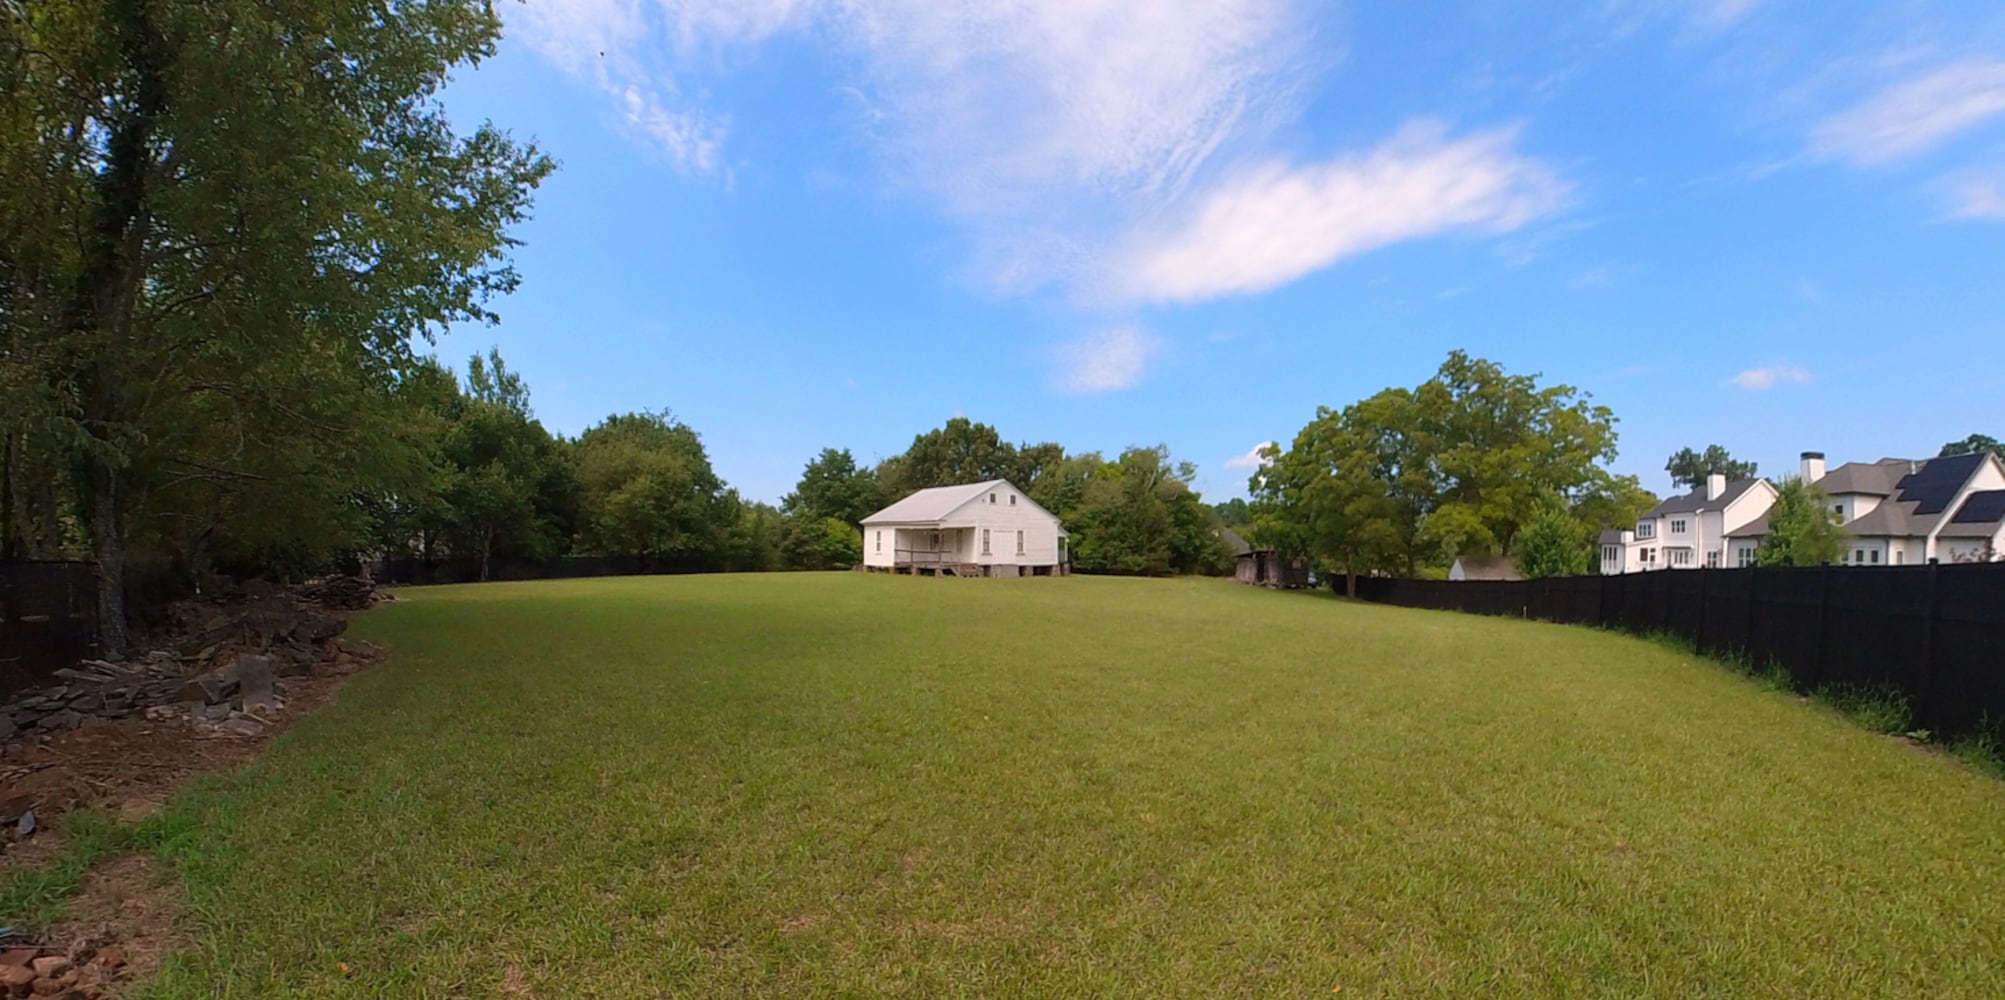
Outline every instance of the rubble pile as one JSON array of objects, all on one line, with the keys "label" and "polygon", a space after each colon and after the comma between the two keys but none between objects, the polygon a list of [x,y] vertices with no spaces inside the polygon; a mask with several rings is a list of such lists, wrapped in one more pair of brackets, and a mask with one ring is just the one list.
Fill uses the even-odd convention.
[{"label": "rubble pile", "polygon": [[183,601],[169,607],[150,651],[126,661],[91,660],[55,672],[53,685],[19,693],[0,705],[0,744],[140,716],[152,721],[189,718],[203,735],[234,737],[256,736],[285,707],[290,679],[348,675],[381,655],[377,646],[341,637],[348,623],[344,611],[368,607],[376,601],[374,586],[360,577],[335,577],[284,590],[263,586],[234,601]]}]

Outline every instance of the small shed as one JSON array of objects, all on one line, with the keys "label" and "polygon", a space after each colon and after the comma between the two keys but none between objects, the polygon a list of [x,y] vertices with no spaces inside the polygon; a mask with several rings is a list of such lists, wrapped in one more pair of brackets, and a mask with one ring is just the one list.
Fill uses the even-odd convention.
[{"label": "small shed", "polygon": [[1452,581],[1472,581],[1476,580],[1513,581],[1524,579],[1514,559],[1508,556],[1459,556],[1449,570],[1448,579]]},{"label": "small shed", "polygon": [[1305,557],[1285,558],[1273,549],[1252,549],[1238,556],[1235,571],[1235,580],[1241,583],[1287,589],[1303,588],[1313,586],[1308,561]]}]

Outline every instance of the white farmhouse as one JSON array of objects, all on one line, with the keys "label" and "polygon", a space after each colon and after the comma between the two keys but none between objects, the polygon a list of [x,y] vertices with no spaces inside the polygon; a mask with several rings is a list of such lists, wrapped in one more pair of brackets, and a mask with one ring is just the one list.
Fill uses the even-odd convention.
[{"label": "white farmhouse", "polygon": [[1730,555],[1729,540],[1737,531],[1764,517],[1777,495],[1775,487],[1763,478],[1729,480],[1717,473],[1709,476],[1705,484],[1687,494],[1666,499],[1642,517],[1633,530],[1607,530],[1600,537],[1600,573],[1610,575],[1666,569],[1690,569],[1743,565]]},{"label": "white farmhouse", "polygon": [[[1858,566],[1907,565],[1993,561],[2005,550],[2005,464],[1986,452],[1918,460],[1885,458],[1873,463],[1848,463],[1826,473],[1823,454],[1806,451],[1802,461],[1802,478],[1819,485],[1829,498],[1834,513],[1851,538],[1841,563]],[[1734,532],[1733,546],[1750,557],[1768,531],[1765,517]]]},{"label": "white farmhouse", "polygon": [[934,575],[982,576],[1063,575],[1069,568],[1068,536],[1057,517],[1005,480],[932,488],[919,491],[863,519],[864,564],[869,570]]}]

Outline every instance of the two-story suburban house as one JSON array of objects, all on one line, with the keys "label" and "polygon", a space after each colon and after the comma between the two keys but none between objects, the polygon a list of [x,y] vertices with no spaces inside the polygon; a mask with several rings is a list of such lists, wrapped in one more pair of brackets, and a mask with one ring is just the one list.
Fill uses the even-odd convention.
[{"label": "two-story suburban house", "polygon": [[[1986,452],[1917,460],[1889,458],[1870,463],[1848,463],[1826,472],[1823,454],[1807,451],[1802,458],[1802,478],[1820,486],[1850,539],[1842,563],[1861,566],[1922,564],[1933,560],[1948,563],[1993,561],[2005,550],[2005,464]],[[1729,534],[1736,556],[1749,562],[1768,530],[1765,517]]]},{"label": "two-story suburban house", "polygon": [[1600,537],[1600,573],[1610,575],[1666,569],[1691,569],[1734,565],[1729,556],[1729,537],[1748,524],[1763,518],[1777,495],[1774,486],[1762,478],[1730,480],[1716,472],[1701,486],[1684,495],[1667,498],[1641,518],[1633,530],[1607,530]]}]

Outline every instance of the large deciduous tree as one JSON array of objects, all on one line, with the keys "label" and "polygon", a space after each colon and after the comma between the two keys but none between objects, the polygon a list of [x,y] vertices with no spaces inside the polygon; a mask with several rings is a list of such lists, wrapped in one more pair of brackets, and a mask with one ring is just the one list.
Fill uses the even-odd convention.
[{"label": "large deciduous tree", "polygon": [[[273,0],[40,0],[0,7],[0,243],[0,415],[6,416],[7,495],[20,498],[22,477],[55,477],[98,565],[101,644],[114,655],[126,646],[125,588],[129,541],[190,533],[181,523],[189,485],[199,483],[217,499],[253,495],[333,497],[335,482],[364,483],[378,473],[363,451],[397,446],[397,436],[360,433],[386,400],[413,339],[458,321],[491,319],[486,302],[515,286],[507,236],[551,162],[491,126],[455,131],[436,98],[451,69],[491,54],[502,24],[485,0],[368,4]],[[15,547],[64,530],[35,491],[8,507],[11,519],[33,510],[39,524],[2,530]],[[323,524],[301,512],[290,523],[318,533]]]},{"label": "large deciduous tree", "polygon": [[876,478],[869,470],[859,468],[849,450],[827,448],[807,464],[794,491],[782,499],[781,511],[789,516],[815,521],[831,518],[854,526],[883,506],[883,494]]},{"label": "large deciduous tree", "polygon": [[642,413],[611,416],[582,434],[573,446],[585,515],[581,536],[584,549],[601,554],[639,556],[676,562],[694,568],[711,568],[719,559],[737,514],[695,431],[665,413]]},{"label": "large deciduous tree", "polygon": [[1284,453],[1277,448],[1251,482],[1256,494],[1256,533],[1302,546],[1327,570],[1419,574],[1423,568],[1439,568],[1459,554],[1511,552],[1518,533],[1545,504],[1577,505],[1600,495],[1626,492],[1601,464],[1615,456],[1614,415],[1570,385],[1539,386],[1536,376],[1509,374],[1500,365],[1455,351],[1432,378],[1412,389],[1390,388],[1338,411],[1323,407]]},{"label": "large deciduous tree", "polygon": [[1750,479],[1757,475],[1757,463],[1735,460],[1723,446],[1711,444],[1701,452],[1686,447],[1669,457],[1665,468],[1675,486],[1691,489],[1703,486],[1710,474],[1718,473],[1730,480]]},{"label": "large deciduous tree", "polygon": [[961,417],[953,417],[942,427],[916,436],[908,450],[883,462],[877,471],[887,499],[896,500],[921,489],[1008,478],[1017,472],[1018,454],[1015,447],[1003,439],[993,427]]}]

